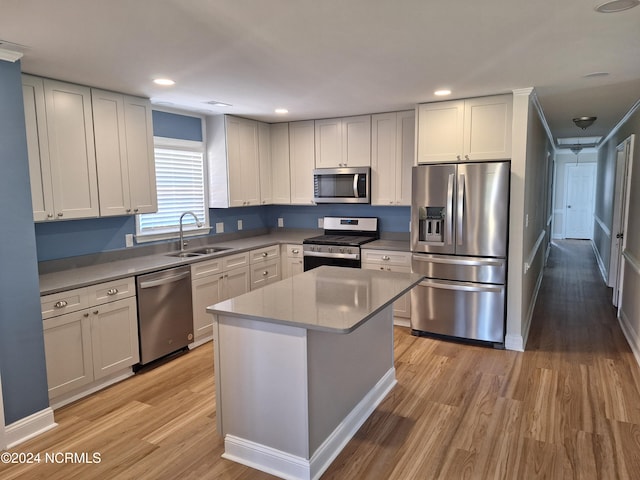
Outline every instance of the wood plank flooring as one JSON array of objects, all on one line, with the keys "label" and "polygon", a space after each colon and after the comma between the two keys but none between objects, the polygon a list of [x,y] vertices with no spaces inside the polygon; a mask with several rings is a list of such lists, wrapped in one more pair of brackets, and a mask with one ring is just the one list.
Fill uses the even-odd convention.
[{"label": "wood plank flooring", "polygon": [[[603,285],[589,242],[563,241],[554,244],[535,311],[526,353],[510,352],[410,336],[408,329],[396,327],[395,350],[398,384],[324,474],[322,480],[365,479],[640,479],[640,370],[622,334],[610,303],[610,290]],[[260,480],[274,477],[220,458],[224,446],[215,433],[215,398],[212,345],[208,344],[157,368],[56,411],[57,428],[11,451],[20,452],[99,452],[102,462],[95,464],[64,464],[0,465],[0,479],[154,479],[185,479]]]}]

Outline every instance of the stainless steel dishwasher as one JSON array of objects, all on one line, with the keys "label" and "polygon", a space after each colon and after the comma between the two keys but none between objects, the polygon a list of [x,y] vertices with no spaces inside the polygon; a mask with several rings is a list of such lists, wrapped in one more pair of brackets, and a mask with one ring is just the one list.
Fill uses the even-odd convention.
[{"label": "stainless steel dishwasher", "polygon": [[140,365],[144,365],[155,360],[184,348],[193,340],[193,315],[191,295],[191,278],[189,265],[137,276],[137,291],[140,357]]}]

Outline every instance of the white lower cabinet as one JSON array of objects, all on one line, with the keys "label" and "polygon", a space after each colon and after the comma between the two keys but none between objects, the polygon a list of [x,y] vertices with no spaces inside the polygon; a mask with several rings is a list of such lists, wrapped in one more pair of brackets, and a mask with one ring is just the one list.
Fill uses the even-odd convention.
[{"label": "white lower cabinet", "polygon": [[274,282],[278,281],[282,278],[280,260],[280,245],[274,245],[250,251],[251,286],[251,291]]},{"label": "white lower cabinet", "polygon": [[288,278],[303,272],[304,271],[303,258],[303,249],[302,245],[294,244],[286,244],[282,246],[282,278]]},{"label": "white lower cabinet", "polygon": [[49,398],[60,405],[74,400],[132,373],[130,367],[139,362],[137,314],[134,278],[125,279],[91,286],[41,297]]},{"label": "white lower cabinet", "polygon": [[194,320],[194,343],[202,343],[212,338],[213,333],[212,329],[213,317],[205,311],[207,307],[224,300],[250,291],[249,253],[242,253],[191,264],[193,314]]},{"label": "white lower cabinet", "polygon": [[[386,250],[362,249],[362,263],[361,268],[366,269],[407,273],[411,273],[411,253],[407,252]],[[406,318],[410,318],[411,314],[411,309],[410,292],[403,296],[394,302],[394,317]],[[398,324],[408,326],[408,322],[395,322]]]}]

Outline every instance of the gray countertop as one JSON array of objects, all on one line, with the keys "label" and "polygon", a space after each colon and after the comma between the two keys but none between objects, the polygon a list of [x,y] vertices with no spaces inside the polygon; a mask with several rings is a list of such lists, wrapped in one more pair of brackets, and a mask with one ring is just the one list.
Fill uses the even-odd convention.
[{"label": "gray countertop", "polygon": [[409,240],[397,240],[382,239],[371,242],[362,245],[362,249],[389,250],[410,252],[410,244]]},{"label": "gray countertop", "polygon": [[360,325],[404,294],[422,280],[422,275],[410,273],[383,272],[372,270],[322,266],[208,307],[209,313],[245,318],[334,333],[350,333]]},{"label": "gray countertop", "polygon": [[229,248],[220,253],[197,257],[185,258],[180,258],[168,256],[168,252],[137,256],[120,260],[100,261],[100,255],[96,255],[96,262],[90,265],[73,267],[53,272],[41,273],[39,277],[41,295],[51,294],[113,280],[207,260],[217,257],[229,255],[276,244],[289,243],[301,244],[304,238],[309,237],[309,231],[288,231],[276,232],[226,241],[211,243],[211,245]]}]

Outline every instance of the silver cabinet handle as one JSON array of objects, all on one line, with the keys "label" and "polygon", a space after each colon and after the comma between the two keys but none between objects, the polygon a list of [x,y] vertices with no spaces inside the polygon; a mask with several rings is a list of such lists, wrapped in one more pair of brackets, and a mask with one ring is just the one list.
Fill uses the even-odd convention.
[{"label": "silver cabinet handle", "polygon": [[119,290],[116,288],[111,288],[107,291],[107,295],[111,296],[115,295],[119,293]]},{"label": "silver cabinet handle", "polygon": [[382,260],[385,261],[391,260],[390,259],[390,257],[386,255],[384,255],[383,257],[382,255]]},{"label": "silver cabinet handle", "polygon": [[299,254],[299,249],[296,249],[292,250],[292,253],[295,254]]},{"label": "silver cabinet handle", "polygon": [[65,300],[60,300],[62,301],[59,301],[54,304],[54,308],[63,308],[67,306],[68,304],[69,303]]}]

